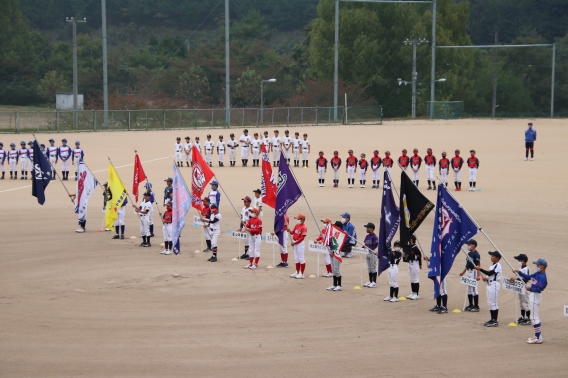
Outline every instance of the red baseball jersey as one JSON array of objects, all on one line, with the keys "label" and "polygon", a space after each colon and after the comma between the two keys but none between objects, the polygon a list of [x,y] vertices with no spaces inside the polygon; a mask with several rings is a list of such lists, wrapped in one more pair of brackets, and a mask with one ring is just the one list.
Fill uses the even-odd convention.
[{"label": "red baseball jersey", "polygon": [[303,223],[301,224],[296,224],[293,229],[292,232],[292,237],[295,243],[296,242],[302,242],[307,234],[307,227]]},{"label": "red baseball jersey", "polygon": [[409,157],[403,155],[399,157],[398,162],[402,168],[407,167],[409,164]]},{"label": "red baseball jersey", "polygon": [[337,157],[333,157],[331,160],[330,165],[331,163],[332,168],[339,168],[341,166],[341,162],[342,162],[341,158]]},{"label": "red baseball jersey", "polygon": [[450,160],[446,158],[441,158],[439,161],[439,168],[441,169],[445,169],[449,168]]},{"label": "red baseball jersey", "polygon": [[386,157],[383,159],[382,160],[384,167],[392,167],[393,163],[393,159],[389,157]]},{"label": "red baseball jersey", "polygon": [[418,155],[413,155],[410,160],[412,165],[415,166],[420,166],[422,162],[422,158]]},{"label": "red baseball jersey", "polygon": [[372,168],[377,168],[381,165],[382,161],[381,157],[379,156],[373,156],[371,159],[371,164]]},{"label": "red baseball jersey", "polygon": [[356,157],[354,156],[348,156],[346,159],[346,164],[349,166],[356,166],[358,161]]},{"label": "red baseball jersey", "polygon": [[455,157],[455,156],[451,159],[451,163],[453,168],[457,168],[461,169],[461,168],[463,165],[463,159],[459,156]]},{"label": "red baseball jersey", "polygon": [[368,162],[364,159],[360,159],[362,160],[359,160],[359,165],[360,169],[365,170],[367,170],[368,166]]},{"label": "red baseball jersey", "polygon": [[467,164],[469,168],[478,168],[479,166],[479,159],[475,157],[469,157],[467,160]]},{"label": "red baseball jersey", "polygon": [[250,231],[249,231],[251,235],[260,235],[262,232],[262,221],[259,217],[255,217],[249,219],[246,224],[246,228],[250,229]]},{"label": "red baseball jersey", "polygon": [[431,166],[433,165],[434,167],[436,164],[436,159],[434,155],[428,154],[427,154],[424,159],[425,164]]}]

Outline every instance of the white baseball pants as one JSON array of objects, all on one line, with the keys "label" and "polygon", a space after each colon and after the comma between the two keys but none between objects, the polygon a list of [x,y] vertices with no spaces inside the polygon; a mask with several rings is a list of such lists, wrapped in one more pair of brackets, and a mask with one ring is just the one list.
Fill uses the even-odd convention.
[{"label": "white baseball pants", "polygon": [[69,159],[65,160],[61,159],[61,170],[64,171],[69,171],[70,161]]},{"label": "white baseball pants", "polygon": [[289,233],[286,231],[284,231],[283,234],[283,244],[285,245],[280,245],[280,253],[285,254],[289,253],[288,252],[287,245],[288,247],[288,241]]},{"label": "white baseball pants", "polygon": [[248,159],[249,155],[249,151],[250,147],[246,144],[241,147],[241,159]]},{"label": "white baseball pants", "polygon": [[375,170],[372,170],[372,180],[380,180],[380,167]]},{"label": "white baseball pants", "polygon": [[176,151],[175,154],[175,159],[176,163],[182,163],[182,152],[180,151]]},{"label": "white baseball pants", "polygon": [[318,169],[318,179],[325,179],[325,167],[322,167],[318,166],[317,171]]},{"label": "white baseball pants", "polygon": [[2,163],[0,164],[1,170],[2,172],[6,172],[5,171],[4,163]]},{"label": "white baseball pants", "polygon": [[389,174],[389,175],[392,179],[392,167],[386,167],[385,169]]},{"label": "white baseball pants", "polygon": [[290,155],[290,150],[285,148],[282,151],[285,158],[288,159],[289,159]]},{"label": "white baseball pants", "polygon": [[305,242],[300,243],[293,246],[294,252],[295,262],[298,263],[305,264]]},{"label": "white baseball pants", "polygon": [[165,242],[169,242],[172,241],[173,229],[172,224],[170,223],[164,223],[163,226],[163,237]]},{"label": "white baseball pants", "polygon": [[232,148],[229,150],[229,154],[230,162],[235,162],[236,160],[236,149],[234,148]]},{"label": "white baseball pants", "polygon": [[261,235],[251,235],[250,238],[249,253],[249,257],[260,257],[260,255]]},{"label": "white baseball pants", "polygon": [[220,236],[220,230],[216,230],[218,231],[210,231],[211,237],[211,243],[212,249],[217,247],[218,245],[218,240]]},{"label": "white baseball pants", "polygon": [[329,253],[327,252],[323,254],[324,256],[324,261],[325,265],[330,265],[331,263],[331,257]]},{"label": "white baseball pants", "polygon": [[364,169],[360,169],[359,172],[359,177],[360,175],[359,179],[362,180],[366,180],[366,171]]},{"label": "white baseball pants", "polygon": [[186,153],[185,156],[185,161],[191,165],[191,158],[192,156],[191,151],[190,153]]},{"label": "white baseball pants", "polygon": [[540,324],[541,322],[539,314],[540,305],[542,298],[542,293],[538,293],[530,292],[529,296],[530,302],[531,317],[532,323],[533,325]]},{"label": "white baseball pants", "polygon": [[206,226],[203,227],[204,236],[205,240],[211,240],[211,234],[209,228]]},{"label": "white baseball pants", "polygon": [[298,148],[294,148],[294,160],[299,160],[300,149]]},{"label": "white baseball pants", "polygon": [[20,157],[19,161],[20,163],[20,169],[25,171],[29,170],[29,162],[30,164],[29,158],[25,157]]},{"label": "white baseball pants", "polygon": [[[478,274],[477,270],[472,269],[468,269],[466,272],[466,278],[470,279],[477,280],[477,276]],[[467,286],[467,295],[471,295],[475,296],[479,295],[477,287]]]},{"label": "white baseball pants", "polygon": [[279,162],[280,156],[280,147],[273,147],[273,161],[275,162]]},{"label": "white baseball pants", "polygon": [[487,298],[488,306],[490,310],[498,310],[498,299],[500,288],[500,284],[498,281],[494,281],[487,284],[486,292]]},{"label": "white baseball pants", "polygon": [[206,150],[206,163],[210,164],[211,162],[212,164],[212,150]]},{"label": "white baseball pants", "polygon": [[389,283],[389,286],[394,288],[398,288],[398,280],[399,270],[398,265],[394,264],[391,264],[387,271]]},{"label": "white baseball pants", "polygon": [[461,169],[457,171],[453,170],[454,174],[454,181],[459,182],[461,182]]},{"label": "white baseball pants", "polygon": [[302,151],[303,159],[304,160],[308,160],[308,155],[309,153],[307,149],[305,149]]},{"label": "white baseball pants", "polygon": [[260,149],[258,148],[253,148],[253,159],[255,160],[259,159],[259,157]]},{"label": "white baseball pants", "polygon": [[440,284],[439,293],[440,296],[445,295],[447,295],[446,280],[445,278]]},{"label": "white baseball pants", "polygon": [[9,163],[10,171],[17,171],[17,163],[16,159],[9,159],[8,161]]},{"label": "white baseball pants", "polygon": [[[420,173],[419,170],[419,166],[417,165],[412,165],[412,181],[416,181],[419,180]],[[417,171],[414,171],[415,170]]]},{"label": "white baseball pants", "polygon": [[476,168],[469,168],[469,181],[472,182],[476,182],[477,173],[478,169]]},{"label": "white baseball pants", "polygon": [[432,165],[426,165],[426,168],[427,180],[431,180],[434,181],[435,179],[435,175],[434,170],[435,172],[435,167]]},{"label": "white baseball pants", "polygon": [[412,283],[419,283],[419,273],[420,269],[419,262],[417,261],[412,261],[408,263],[408,271],[411,284]]},{"label": "white baseball pants", "polygon": [[348,179],[354,179],[354,175],[356,167],[354,166],[348,166],[347,169]]},{"label": "white baseball pants", "polygon": [[531,293],[527,292],[524,294],[518,294],[520,303],[520,306],[521,310],[530,311],[530,294]]},{"label": "white baseball pants", "polygon": [[141,236],[150,236],[149,225],[149,223],[147,215],[142,215],[141,213],[139,217],[140,221],[140,230]]},{"label": "white baseball pants", "polygon": [[334,178],[332,179],[336,180],[339,180],[339,169],[334,169],[333,172]]},{"label": "white baseball pants", "polygon": [[124,206],[117,211],[117,215],[118,217],[114,224],[115,227],[120,226],[124,226],[125,208]]},{"label": "white baseball pants", "polygon": [[225,162],[224,161],[225,152],[223,151],[219,151],[218,156],[218,161],[221,163]]},{"label": "white baseball pants", "polygon": [[441,178],[442,183],[447,184],[448,182],[448,170],[447,168],[443,168],[439,170],[441,171],[440,172]]}]

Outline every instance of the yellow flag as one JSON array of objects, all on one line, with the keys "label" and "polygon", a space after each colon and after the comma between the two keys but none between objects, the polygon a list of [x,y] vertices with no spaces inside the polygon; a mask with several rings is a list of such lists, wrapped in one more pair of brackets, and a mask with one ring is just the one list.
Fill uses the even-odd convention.
[{"label": "yellow flag", "polygon": [[126,189],[111,163],[109,165],[106,211],[105,224],[107,228],[112,229],[116,220],[118,219],[118,213],[127,197],[127,193]]}]

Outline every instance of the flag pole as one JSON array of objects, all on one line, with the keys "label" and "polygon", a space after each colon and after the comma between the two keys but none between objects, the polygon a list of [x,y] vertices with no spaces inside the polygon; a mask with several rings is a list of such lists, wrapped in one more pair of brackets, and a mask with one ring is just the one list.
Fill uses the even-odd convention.
[{"label": "flag pole", "polygon": [[[184,185],[188,193],[191,193],[180,170],[178,169],[175,159],[174,160],[174,165],[177,171],[178,177],[180,177],[182,182]],[[203,244],[204,234],[202,231],[201,241],[201,252],[203,252]],[[196,209],[196,210],[201,220],[201,213]],[[175,241],[176,243],[178,242],[176,241]],[[181,239],[181,234],[180,237]]]},{"label": "flag pole", "polygon": [[[125,190],[128,198],[135,208],[136,208],[136,202],[133,202],[129,192],[126,190]],[[108,159],[110,163],[113,167],[113,168],[116,172],[116,169],[110,158],[110,157],[107,156]],[[139,218],[139,220],[141,220],[141,216],[137,211],[136,213]],[[122,182],[122,181],[119,177],[119,179],[124,187],[126,189],[126,188]],[[117,176],[118,178],[118,173]]]},{"label": "flag pole", "polygon": [[[71,195],[62,181],[62,180],[58,173],[57,174],[57,170],[54,169],[54,173],[55,172],[57,177],[63,186],[69,197]],[[33,136],[36,143],[38,143],[37,139],[34,133],[32,133]],[[55,168],[53,165],[51,166]]]}]

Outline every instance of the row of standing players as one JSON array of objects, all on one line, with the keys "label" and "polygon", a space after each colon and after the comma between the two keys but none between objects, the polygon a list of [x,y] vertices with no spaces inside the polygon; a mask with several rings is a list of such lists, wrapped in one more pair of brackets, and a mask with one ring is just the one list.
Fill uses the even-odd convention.
[{"label": "row of standing players", "polygon": [[[420,168],[424,162],[429,190],[436,189],[435,166],[438,165],[441,182],[447,187],[449,171],[453,171],[455,190],[461,191],[462,168],[465,160],[460,156],[460,150],[456,148],[454,157],[448,160],[446,152],[442,152],[442,158],[438,161],[429,147],[424,159],[418,155],[419,151],[415,148],[412,156],[408,156],[406,148],[402,150],[402,154],[397,161],[399,167],[405,171],[410,170],[412,181],[418,187],[420,179]],[[373,189],[378,189],[380,184],[380,172],[381,166],[391,174],[394,161],[390,156],[390,151],[386,151],[384,159],[379,156],[379,151],[375,150],[370,160],[366,160],[366,154],[362,153],[359,160],[354,155],[353,150],[348,150],[348,156],[345,160],[345,171],[348,177],[348,187],[353,189],[355,182],[355,175],[358,167],[360,188],[366,188],[367,171],[370,167],[372,173]],[[338,151],[334,151],[333,156],[329,162],[324,155],[324,151],[320,151],[315,163],[320,188],[324,186],[328,163],[333,171],[333,187],[339,187],[339,177],[342,160],[339,156]],[[476,155],[475,150],[470,150],[470,155],[465,162],[469,170],[469,191],[475,191],[477,179],[477,172],[479,168],[480,162]]]},{"label": "row of standing players", "polygon": [[235,134],[231,132],[230,139],[225,143],[224,136],[220,134],[219,139],[216,143],[211,140],[211,135],[207,135],[207,139],[202,146],[199,137],[195,137],[193,142],[189,136],[185,137],[185,143],[182,143],[181,138],[177,137],[174,146],[176,164],[182,168],[184,161],[183,155],[185,154],[185,162],[188,167],[191,165],[191,151],[194,146],[197,148],[198,152],[203,154],[206,162],[209,166],[213,167],[213,153],[217,153],[219,167],[224,167],[225,151],[229,152],[230,167],[236,167],[237,147],[241,146],[241,163],[243,167],[248,166],[249,155],[252,155],[252,167],[259,167],[262,150],[262,144],[266,145],[267,152],[273,154],[273,166],[277,167],[279,163],[280,153],[283,153],[285,158],[290,162],[291,156],[294,156],[294,167],[300,167],[300,155],[302,162],[302,168],[308,168],[309,155],[311,148],[307,133],[303,133],[303,139],[300,138],[300,133],[296,132],[294,138],[290,137],[290,131],[285,129],[285,136],[280,138],[278,130],[274,130],[274,136],[269,138],[268,131],[264,131],[262,138],[257,132],[251,138],[248,129],[244,129],[242,134],[238,140],[235,139]]},{"label": "row of standing players", "polygon": [[[61,147],[56,147],[54,139],[52,137],[49,141],[50,145],[46,148],[45,144],[40,144],[40,150],[49,161],[52,167],[52,179],[56,179],[56,166],[59,160],[61,162],[62,180],[68,180],[70,163],[75,166],[75,181],[77,178],[79,163],[84,157],[84,151],[81,149],[79,140],[75,142],[75,149],[67,144],[67,140],[63,138]],[[28,141],[28,148],[25,141],[20,141],[21,148],[17,151],[15,143],[11,143],[8,151],[3,151],[3,143],[0,141],[0,165],[2,173],[0,179],[5,179],[5,162],[8,162],[10,174],[10,179],[17,180],[18,172],[18,164],[21,172],[20,180],[28,180],[28,172],[33,175],[33,141]]]}]

